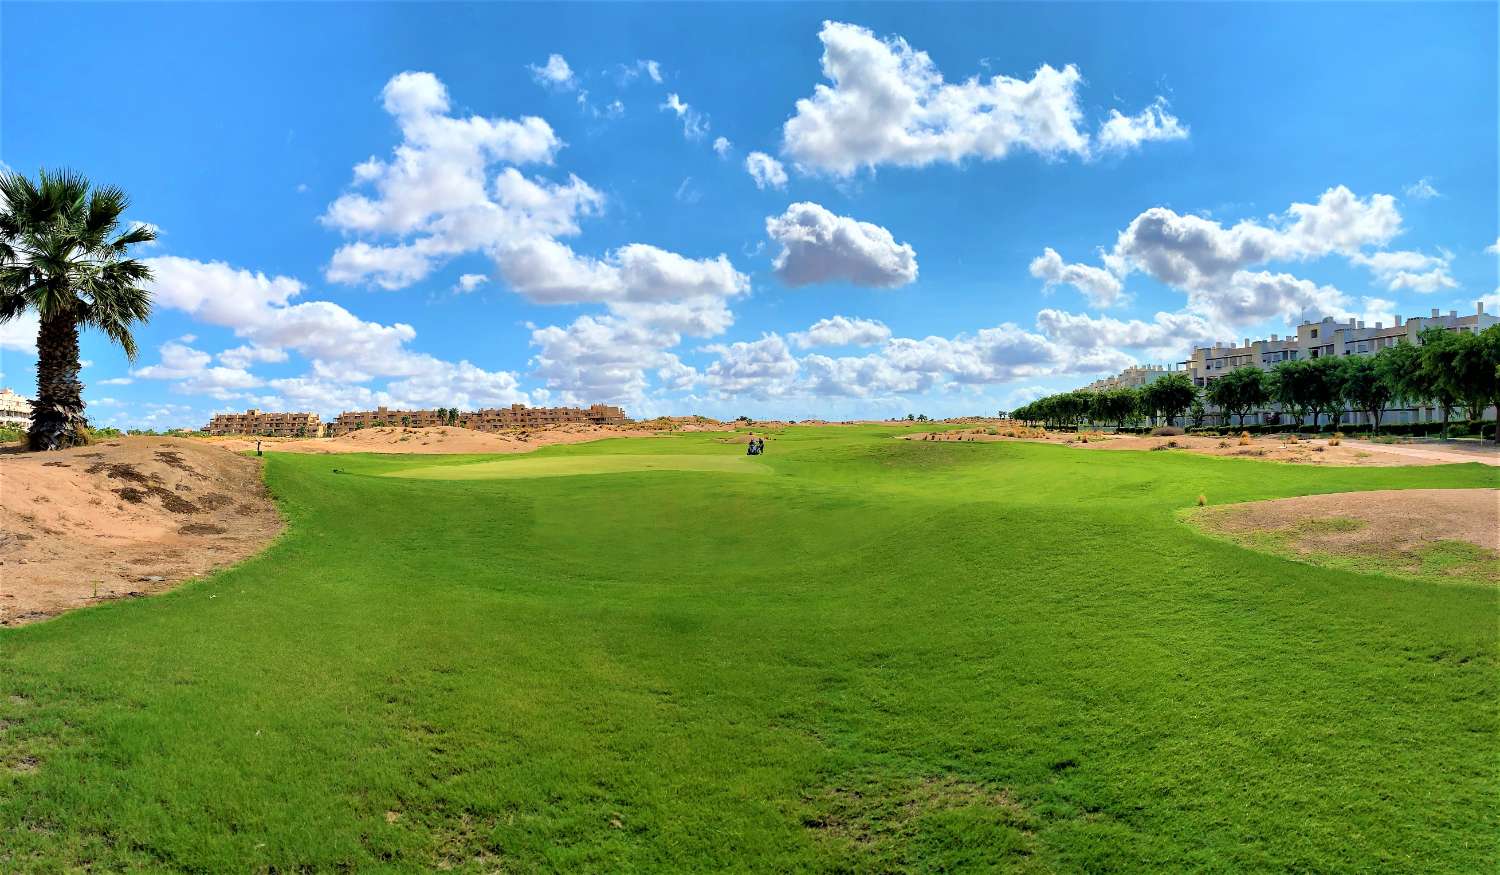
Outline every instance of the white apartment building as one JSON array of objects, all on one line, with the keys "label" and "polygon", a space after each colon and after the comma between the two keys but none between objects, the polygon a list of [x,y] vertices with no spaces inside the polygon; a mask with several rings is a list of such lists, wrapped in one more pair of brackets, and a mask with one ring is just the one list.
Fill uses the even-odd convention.
[{"label": "white apartment building", "polygon": [[1175,366],[1153,365],[1132,365],[1117,375],[1096,380],[1083,388],[1088,391],[1098,391],[1121,388],[1140,388],[1167,374],[1180,369]]},{"label": "white apartment building", "polygon": [[1190,359],[1182,363],[1198,386],[1205,386],[1212,380],[1238,367],[1253,364],[1268,370],[1281,361],[1312,358],[1329,355],[1372,354],[1380,349],[1395,345],[1403,340],[1416,344],[1422,331],[1435,327],[1456,331],[1480,332],[1500,321],[1495,315],[1485,313],[1482,301],[1473,315],[1460,316],[1454,310],[1445,315],[1433,308],[1429,317],[1413,317],[1404,321],[1398,314],[1390,327],[1378,321],[1371,328],[1355,318],[1341,323],[1328,316],[1319,322],[1307,322],[1297,326],[1297,335],[1283,338],[1278,335],[1256,341],[1245,338],[1242,345],[1220,344],[1195,349]]},{"label": "white apartment building", "polygon": [[[1213,380],[1239,367],[1252,364],[1267,371],[1282,361],[1344,355],[1368,355],[1404,341],[1416,344],[1421,333],[1430,328],[1467,332],[1479,332],[1500,322],[1500,317],[1485,313],[1483,302],[1478,302],[1474,314],[1462,316],[1451,309],[1446,315],[1432,308],[1430,316],[1405,319],[1398,315],[1389,327],[1378,321],[1371,327],[1359,320],[1337,321],[1330,317],[1297,325],[1297,335],[1252,341],[1246,337],[1242,345],[1220,344],[1195,349],[1190,359],[1182,363],[1198,387],[1206,386]],[[1391,409],[1381,419],[1386,424],[1441,421],[1442,411],[1438,407]],[[1246,424],[1276,423],[1285,419],[1275,404],[1270,409],[1246,415]],[[1352,424],[1369,424],[1369,415],[1345,411],[1342,421]],[[1495,415],[1492,407],[1485,416],[1490,419]]]},{"label": "white apartment building", "polygon": [[25,429],[29,428],[32,405],[31,401],[7,387],[0,390],[0,426]]},{"label": "white apartment building", "polygon": [[[1462,316],[1451,310],[1445,315],[1435,308],[1428,317],[1395,318],[1390,326],[1376,321],[1372,327],[1359,320],[1336,321],[1331,317],[1298,325],[1295,335],[1282,336],[1273,334],[1269,339],[1253,340],[1244,337],[1242,344],[1222,343],[1194,349],[1191,357],[1177,366],[1141,365],[1131,366],[1115,376],[1097,380],[1083,388],[1092,391],[1124,387],[1137,389],[1171,372],[1185,371],[1199,388],[1241,366],[1252,365],[1268,371],[1280,362],[1334,355],[1369,355],[1404,341],[1417,345],[1420,333],[1434,327],[1452,331],[1479,332],[1500,322],[1500,317],[1485,313],[1483,302],[1478,302],[1474,314]],[[1424,407],[1388,410],[1381,419],[1383,424],[1442,421],[1440,408]],[[1245,424],[1271,424],[1288,421],[1275,404],[1246,416]],[[1367,414],[1344,411],[1343,423],[1369,425]],[[1490,407],[1484,418],[1494,418],[1497,412]]]}]

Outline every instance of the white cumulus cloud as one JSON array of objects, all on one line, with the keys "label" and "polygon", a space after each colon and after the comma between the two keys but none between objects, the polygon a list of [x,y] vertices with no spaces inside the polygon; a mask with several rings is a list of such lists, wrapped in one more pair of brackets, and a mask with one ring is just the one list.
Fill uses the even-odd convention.
[{"label": "white cumulus cloud", "polygon": [[790,205],[784,213],[766,220],[767,235],[782,247],[773,264],[774,271],[780,280],[791,287],[839,281],[867,287],[890,288],[907,284],[917,279],[918,267],[915,252],[910,244],[897,242],[888,230],[880,226],[834,214],[816,203],[802,202]]},{"label": "white cumulus cloud", "polygon": [[1062,283],[1072,285],[1084,293],[1090,302],[1096,306],[1109,307],[1120,301],[1124,285],[1115,275],[1103,268],[1077,263],[1065,263],[1060,254],[1049,247],[1029,264],[1030,275],[1043,280],[1046,288]]},{"label": "white cumulus cloud", "polygon": [[577,86],[577,81],[569,64],[561,54],[554,53],[549,55],[545,65],[528,65],[533,77],[539,84],[561,90],[571,90]]},{"label": "white cumulus cloud", "polygon": [[1458,283],[1449,273],[1452,253],[1444,251],[1435,256],[1409,250],[1384,251],[1367,254],[1357,253],[1350,258],[1351,263],[1369,268],[1378,281],[1385,283],[1388,291],[1407,289],[1421,293],[1431,293],[1447,288],[1458,288]]},{"label": "white cumulus cloud", "polygon": [[[1002,75],[949,82],[929,56],[898,37],[880,38],[867,28],[828,20],[820,31],[822,75],[832,84],[818,84],[812,96],[797,101],[794,114],[783,126],[783,151],[802,167],[841,176],[884,165],[919,167],[935,163],[958,163],[969,158],[996,161],[1019,149],[1050,157],[1070,155],[1088,158],[1093,146],[1084,128],[1078,93],[1083,74],[1071,63],[1059,69],[1044,63],[1028,79]],[[1186,127],[1167,112],[1161,99],[1138,116],[1111,118],[1101,133],[1110,147],[1119,148],[1128,140],[1167,139],[1186,134]]]},{"label": "white cumulus cloud", "polygon": [[1133,116],[1124,115],[1117,110],[1111,110],[1108,119],[1099,127],[1098,142],[1101,149],[1116,151],[1127,151],[1138,148],[1145,142],[1178,140],[1189,138],[1189,128],[1170,112],[1165,98],[1158,97],[1155,102]]},{"label": "white cumulus cloud", "polygon": [[772,188],[777,189],[784,188],[788,180],[787,174],[782,164],[774,158],[763,152],[753,151],[748,154],[745,161],[745,167],[758,189]]},{"label": "white cumulus cloud", "polygon": [[788,334],[788,339],[797,347],[804,350],[818,347],[873,346],[886,342],[892,335],[890,329],[881,321],[835,315],[818,321],[805,331]]}]

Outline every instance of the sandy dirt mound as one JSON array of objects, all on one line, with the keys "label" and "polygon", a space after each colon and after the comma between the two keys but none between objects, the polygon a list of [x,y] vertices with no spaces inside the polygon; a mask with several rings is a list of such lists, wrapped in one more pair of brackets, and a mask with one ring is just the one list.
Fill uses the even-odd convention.
[{"label": "sandy dirt mound", "polygon": [[1500,466],[1500,452],[1491,447],[1453,448],[1343,440],[1334,445],[1327,439],[1289,440],[1288,436],[1255,436],[1246,440],[1239,437],[1118,435],[1106,433],[1043,432],[1039,429],[999,429],[991,427],[908,434],[902,440],[975,442],[1019,440],[1057,444],[1091,450],[1176,451],[1215,456],[1253,458],[1281,462],[1335,467],[1352,466],[1416,466],[1475,462]]},{"label": "sandy dirt mound", "polygon": [[1393,573],[1427,579],[1463,579],[1500,584],[1500,489],[1421,489],[1326,494],[1196,509],[1189,514],[1190,521],[1204,530],[1253,548],[1319,564]]},{"label": "sandy dirt mound", "polygon": [[190,438],[125,437],[92,446],[51,453],[12,453],[0,456],[0,625],[17,625],[99,601],[147,594],[236,562],[260,550],[281,531],[281,521],[263,485],[257,461]]},{"label": "sandy dirt mound", "polygon": [[[502,432],[486,432],[451,426],[421,428],[389,427],[363,429],[335,437],[310,439],[261,439],[264,452],[326,453],[474,454],[527,452],[546,446],[577,443],[620,437],[638,437],[659,436],[664,431],[579,425],[543,430],[521,430]],[[200,439],[237,452],[256,448],[256,438],[233,437]]]}]

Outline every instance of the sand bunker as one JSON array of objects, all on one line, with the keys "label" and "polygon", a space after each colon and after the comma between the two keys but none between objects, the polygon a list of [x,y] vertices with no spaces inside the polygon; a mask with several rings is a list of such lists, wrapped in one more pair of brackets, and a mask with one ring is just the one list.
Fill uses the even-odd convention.
[{"label": "sand bunker", "polygon": [[1500,489],[1418,489],[1325,494],[1195,509],[1188,514],[1188,521],[1207,532],[1251,548],[1323,566],[1384,573],[1427,580],[1500,584]]},{"label": "sand bunker", "polygon": [[[661,430],[638,429],[577,425],[544,430],[521,430],[502,432],[486,432],[451,426],[421,428],[387,427],[363,429],[336,437],[308,439],[261,439],[263,451],[270,452],[321,453],[476,454],[528,452],[544,446],[585,442],[618,437],[643,437],[663,434]],[[229,437],[200,439],[234,451],[254,450],[256,438]]]},{"label": "sand bunker", "polygon": [[481,480],[674,471],[758,474],[770,471],[760,459],[743,455],[713,454],[669,454],[651,455],[608,454],[598,455],[529,457],[522,459],[417,467],[382,476],[419,479],[454,480]]},{"label": "sand bunker", "polygon": [[98,601],[148,594],[236,562],[262,549],[281,529],[281,521],[261,481],[259,462],[192,439],[153,437],[125,437],[92,446],[51,453],[16,453],[0,456],[0,625],[17,625]]},{"label": "sand bunker", "polygon": [[1255,436],[1245,442],[1238,436],[1165,436],[1119,435],[1104,433],[1044,432],[1039,429],[1014,429],[1018,437],[1012,437],[1006,429],[984,428],[915,433],[902,436],[905,440],[979,442],[1020,440],[1056,444],[1091,450],[1173,451],[1216,456],[1250,458],[1289,463],[1336,467],[1367,466],[1378,467],[1452,464],[1473,462],[1500,466],[1500,450],[1493,446],[1381,444],[1363,441],[1342,440],[1334,445],[1328,439],[1288,440],[1288,436]]}]

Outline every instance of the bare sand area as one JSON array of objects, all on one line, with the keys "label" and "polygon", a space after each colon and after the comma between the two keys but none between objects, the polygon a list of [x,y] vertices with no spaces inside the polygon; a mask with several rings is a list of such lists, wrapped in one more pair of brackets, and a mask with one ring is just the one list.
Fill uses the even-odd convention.
[{"label": "bare sand area", "polygon": [[162,437],[120,437],[91,446],[46,453],[11,453],[0,455],[0,626],[22,624],[99,601],[146,595],[244,559],[260,550],[280,532],[283,524],[260,478],[260,462],[197,439]]},{"label": "bare sand area", "polygon": [[1269,461],[1336,467],[1359,466],[1416,466],[1475,462],[1500,467],[1500,451],[1493,446],[1453,442],[1438,444],[1389,444],[1341,439],[1336,442],[1327,438],[1295,439],[1287,435],[1242,437],[1234,435],[1223,436],[1179,435],[1170,436],[1120,435],[1098,432],[1053,432],[1018,426],[981,428],[915,433],[903,436],[905,440],[978,442],[1015,440],[1058,444],[1088,450],[1178,451],[1206,455],[1265,459]]},{"label": "bare sand area", "polygon": [[1190,522],[1206,531],[1249,547],[1320,565],[1377,571],[1437,581],[1456,580],[1500,584],[1500,489],[1416,489],[1324,494],[1194,509],[1187,515]]}]

